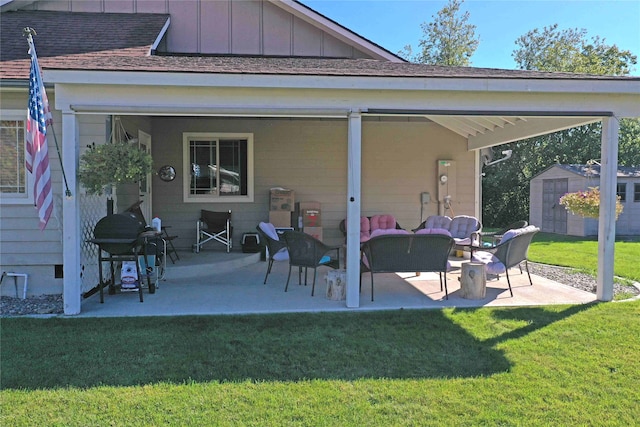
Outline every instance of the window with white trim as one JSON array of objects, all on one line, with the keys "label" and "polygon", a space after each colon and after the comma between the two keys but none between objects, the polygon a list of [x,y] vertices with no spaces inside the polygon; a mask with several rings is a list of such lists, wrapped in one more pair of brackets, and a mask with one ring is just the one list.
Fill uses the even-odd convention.
[{"label": "window with white trim", "polygon": [[253,134],[214,133],[183,133],[184,183],[184,202],[245,202],[253,201]]},{"label": "window with white trim", "polygon": [[621,202],[626,202],[626,183],[617,183],[616,192]]},{"label": "window with white trim", "polygon": [[31,174],[26,170],[25,161],[25,140],[26,110],[3,110],[0,122],[0,196],[5,203],[32,203],[30,198],[32,183]]},{"label": "window with white trim", "polygon": [[640,185],[639,183],[635,183],[634,186],[634,202],[640,202]]}]

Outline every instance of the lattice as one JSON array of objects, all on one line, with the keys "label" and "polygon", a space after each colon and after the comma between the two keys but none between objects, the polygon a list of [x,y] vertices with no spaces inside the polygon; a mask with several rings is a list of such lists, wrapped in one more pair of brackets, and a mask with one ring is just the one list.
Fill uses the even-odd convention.
[{"label": "lattice", "polygon": [[[98,247],[93,244],[86,241],[93,238],[93,231],[96,224],[107,212],[107,197],[102,195],[101,196],[82,194],[80,196],[80,213],[81,251],[80,255],[81,263],[81,289],[83,294],[99,284],[98,255]],[[110,272],[108,267],[104,269],[105,279],[110,279]]]}]

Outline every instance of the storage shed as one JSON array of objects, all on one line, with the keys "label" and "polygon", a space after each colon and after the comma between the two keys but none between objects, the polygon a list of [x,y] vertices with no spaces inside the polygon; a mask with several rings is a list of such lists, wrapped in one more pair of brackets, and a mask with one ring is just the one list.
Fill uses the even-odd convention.
[{"label": "storage shed", "polygon": [[[600,166],[596,164],[592,165],[576,164],[557,164],[548,168],[531,179],[530,186],[530,223],[539,226],[543,232],[547,232],[577,236],[594,236],[598,234],[598,220],[572,214],[559,204],[559,200],[565,193],[586,190],[590,187],[598,187],[600,182]],[[640,167],[625,167],[619,166],[617,172],[617,193],[623,206],[623,210],[616,223],[616,235],[640,235]]]}]

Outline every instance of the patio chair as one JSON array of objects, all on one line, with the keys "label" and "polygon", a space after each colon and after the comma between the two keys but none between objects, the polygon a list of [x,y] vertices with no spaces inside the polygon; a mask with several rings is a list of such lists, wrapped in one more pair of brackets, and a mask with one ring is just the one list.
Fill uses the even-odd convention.
[{"label": "patio chair", "polygon": [[194,247],[195,252],[198,253],[204,244],[210,241],[215,241],[223,244],[226,248],[228,254],[232,248],[232,236],[233,228],[231,225],[231,209],[227,212],[217,212],[205,210],[201,210],[201,216],[197,223],[197,241]]},{"label": "patio chair", "polygon": [[472,234],[472,240],[478,244],[471,246],[471,253],[473,256],[474,249],[478,250],[478,249],[482,250],[484,240],[490,240],[490,245],[494,246],[498,244],[506,232],[513,229],[519,229],[528,226],[528,222],[525,220],[521,220],[512,223],[504,227],[499,230],[491,232],[481,231],[476,232]]},{"label": "patio chair", "polygon": [[263,284],[266,285],[268,276],[270,274],[272,267],[274,261],[283,261],[289,259],[289,255],[287,250],[286,243],[278,234],[273,224],[269,223],[260,222],[256,228],[262,240],[266,242],[267,254],[266,253],[268,265]]},{"label": "patio chair", "polygon": [[[305,287],[307,284],[307,272],[308,268],[312,268],[314,273],[311,296],[314,296],[314,292],[317,275],[317,268],[321,266],[325,266],[336,269],[339,269],[340,249],[341,246],[331,246],[327,245],[310,235],[299,231],[286,231],[284,234],[284,239],[286,243],[289,256],[289,271],[285,291],[287,292],[291,274],[292,267],[296,266],[299,267],[299,284],[301,284],[301,277],[302,268],[304,268],[305,280]],[[332,251],[336,251],[335,259],[329,256]]]},{"label": "patio chair", "polygon": [[476,251],[472,257],[472,261],[479,262],[486,265],[488,275],[493,275],[497,276],[502,273],[506,274],[510,295],[513,296],[508,270],[512,267],[517,266],[524,262],[531,287],[533,285],[528,267],[528,250],[531,242],[534,236],[539,230],[536,226],[529,226],[524,228],[508,230],[503,236],[499,244],[493,247],[485,249],[482,251]]},{"label": "patio chair", "polygon": [[430,216],[416,228],[411,230],[415,233],[420,230],[425,229],[442,229],[449,230],[452,221],[449,216],[434,215]]},{"label": "patio chair", "polygon": [[472,216],[462,215],[458,215],[453,218],[449,227],[449,231],[454,239],[455,241],[455,249],[460,250],[464,250],[471,247],[475,243],[473,240],[473,235],[481,230],[482,227],[480,221],[476,218]]},{"label": "patio chair", "polygon": [[360,288],[362,283],[362,274],[367,271],[371,273],[371,300],[374,301],[374,273],[423,272],[439,272],[440,284],[440,289],[445,291],[445,299],[448,299],[448,294],[446,274],[449,268],[448,257],[454,245],[453,238],[445,234],[386,234],[373,237],[362,245],[362,253],[360,277]]}]

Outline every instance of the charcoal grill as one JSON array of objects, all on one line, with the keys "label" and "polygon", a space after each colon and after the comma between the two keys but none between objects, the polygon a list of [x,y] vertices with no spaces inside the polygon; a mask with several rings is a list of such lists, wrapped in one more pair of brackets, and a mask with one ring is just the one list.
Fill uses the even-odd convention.
[{"label": "charcoal grill", "polygon": [[[104,295],[103,290],[104,284],[102,266],[102,262],[109,262],[111,275],[111,280],[109,284],[109,294],[115,294],[115,281],[114,262],[135,261],[140,303],[143,302],[142,277],[137,257],[142,253],[147,257],[148,237],[153,237],[146,230],[145,225],[133,213],[122,213],[109,215],[99,220],[94,229],[94,238],[88,241],[98,246],[99,284],[100,302],[104,303]],[[148,274],[146,274],[147,283],[150,293],[155,293],[155,283],[152,283]]]}]

